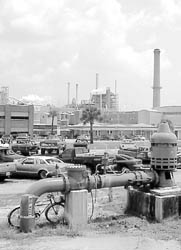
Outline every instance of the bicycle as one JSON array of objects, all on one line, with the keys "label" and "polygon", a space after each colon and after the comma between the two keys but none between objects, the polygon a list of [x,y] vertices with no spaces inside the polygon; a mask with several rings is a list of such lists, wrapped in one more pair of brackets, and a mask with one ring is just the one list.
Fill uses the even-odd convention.
[{"label": "bicycle", "polygon": [[[55,224],[59,223],[62,221],[64,224],[64,219],[63,215],[64,213],[64,209],[65,199],[63,195],[60,195],[59,197],[59,201],[56,201],[55,196],[53,193],[49,193],[47,196],[48,202],[44,203],[42,201],[38,201],[35,205],[35,219],[39,219],[42,214],[44,213],[46,218],[50,223]],[[17,206],[9,212],[8,217],[8,221],[9,225],[15,228],[19,228],[20,226],[20,206]],[[36,209],[42,206],[45,206],[42,210],[38,209],[40,210]]]}]

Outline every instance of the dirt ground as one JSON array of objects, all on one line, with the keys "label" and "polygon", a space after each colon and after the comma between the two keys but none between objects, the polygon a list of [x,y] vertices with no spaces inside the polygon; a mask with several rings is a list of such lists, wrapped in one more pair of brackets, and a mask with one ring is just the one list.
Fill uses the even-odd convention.
[{"label": "dirt ground", "polygon": [[[167,220],[162,223],[149,222],[144,218],[140,218],[130,215],[124,213],[127,200],[126,190],[122,187],[116,188],[112,188],[113,199],[110,203],[108,194],[110,189],[93,190],[93,200],[90,193],[88,198],[89,200],[88,208],[89,222],[85,230],[77,232],[70,231],[66,225],[61,225],[53,226],[46,222],[44,218],[38,222],[36,227],[32,233],[25,234],[8,226],[7,221],[7,215],[10,210],[20,203],[20,199],[22,194],[35,180],[9,180],[4,183],[0,183],[0,250],[42,250],[50,248],[56,250],[60,249],[65,250],[111,250],[109,249],[120,250],[122,249],[127,250],[153,250],[157,249],[162,250],[174,250],[181,249],[181,220],[175,220],[171,219]],[[181,186],[181,169],[174,175],[179,186]]]}]

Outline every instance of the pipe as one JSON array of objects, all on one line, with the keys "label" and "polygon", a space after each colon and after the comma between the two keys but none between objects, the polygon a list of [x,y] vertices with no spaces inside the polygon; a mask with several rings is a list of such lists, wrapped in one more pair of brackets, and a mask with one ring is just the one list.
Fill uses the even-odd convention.
[{"label": "pipe", "polygon": [[122,174],[118,174],[114,175],[112,174],[108,175],[104,175],[100,176],[101,175],[95,176],[91,176],[89,177],[90,179],[88,184],[90,183],[90,188],[88,185],[87,187],[86,189],[96,189],[112,187],[124,186],[133,185],[149,184],[153,183],[157,184],[158,182],[158,176],[156,172],[151,170],[146,172],[142,171],[136,171],[128,173]]},{"label": "pipe", "polygon": [[56,191],[64,192],[68,192],[71,190],[75,190],[88,189],[88,190],[104,188],[111,187],[125,186],[129,184],[130,183],[149,183],[158,182],[157,179],[157,175],[155,171],[150,171],[143,172],[145,171],[137,171],[123,174],[119,174],[113,175],[114,174],[106,175],[92,175],[77,182],[73,177],[67,178],[69,177],[57,178],[49,178],[41,180],[37,182],[30,186],[28,190],[27,189],[26,194],[31,195],[38,197],[45,193],[50,192],[58,192]]},{"label": "pipe", "polygon": [[111,174],[109,175],[93,175],[89,176],[84,168],[78,166],[74,167],[71,167],[68,172],[68,177],[62,174],[62,178],[49,178],[41,180],[35,183],[28,188],[25,195],[23,195],[21,199],[20,210],[20,230],[24,232],[31,232],[34,227],[35,223],[35,204],[38,197],[45,193],[50,192],[68,192],[71,190],[80,190],[85,189],[89,190],[102,188],[124,186],[129,185],[133,185],[137,184],[138,185],[154,183],[158,183],[158,178],[156,172],[151,170],[147,171],[137,171],[124,174],[116,175]]},{"label": "pipe", "polygon": [[40,180],[32,185],[27,189],[26,194],[33,195],[37,197],[38,197],[45,193],[49,192],[53,192],[62,191],[62,192],[69,189],[68,187],[68,183],[67,185],[66,182],[65,178],[46,178],[48,179],[44,179]]}]

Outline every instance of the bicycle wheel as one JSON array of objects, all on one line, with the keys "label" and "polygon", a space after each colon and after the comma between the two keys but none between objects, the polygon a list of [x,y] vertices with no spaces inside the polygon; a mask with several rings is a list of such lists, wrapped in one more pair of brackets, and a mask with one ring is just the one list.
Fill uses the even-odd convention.
[{"label": "bicycle wheel", "polygon": [[10,211],[10,213],[8,215],[8,221],[9,225],[13,227],[18,228],[20,227],[20,206],[17,207]]},{"label": "bicycle wheel", "polygon": [[54,224],[63,222],[64,218],[63,216],[64,214],[64,204],[59,202],[60,203],[54,202],[56,203],[51,204],[46,208],[45,212],[45,216],[48,221]]}]

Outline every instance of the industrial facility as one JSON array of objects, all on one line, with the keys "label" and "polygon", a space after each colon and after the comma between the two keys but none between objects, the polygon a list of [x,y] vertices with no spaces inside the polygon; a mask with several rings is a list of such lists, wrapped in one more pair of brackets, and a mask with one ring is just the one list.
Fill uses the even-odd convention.
[{"label": "industrial facility", "polygon": [[[89,134],[89,125],[83,125],[81,122],[82,110],[91,105],[93,105],[101,111],[102,122],[94,124],[94,137],[99,138],[108,136],[117,138],[122,135],[131,136],[139,134],[144,136],[149,139],[154,131],[156,131],[158,125],[161,120],[169,120],[173,123],[176,135],[178,139],[181,139],[181,106],[161,106],[160,66],[160,49],[154,49],[153,72],[153,104],[152,108],[135,111],[119,111],[119,97],[117,91],[117,82],[115,79],[115,88],[113,92],[109,87],[100,87],[99,80],[99,75],[97,72],[95,80],[96,84],[94,89],[90,92],[90,100],[79,100],[78,92],[79,90],[79,84],[75,83],[75,97],[70,101],[70,91],[71,83],[67,82],[67,104],[60,108],[56,107],[57,115],[54,121],[54,131],[66,137],[73,138],[78,135],[82,134]],[[52,109],[51,105],[34,105],[30,103],[26,103],[9,96],[9,88],[6,86],[2,86],[0,92],[0,110],[2,110],[0,134],[19,133],[28,133],[31,135],[35,134],[44,136],[48,135],[51,129],[51,118],[49,115],[50,109]],[[10,116],[7,112],[13,113]]]}]

